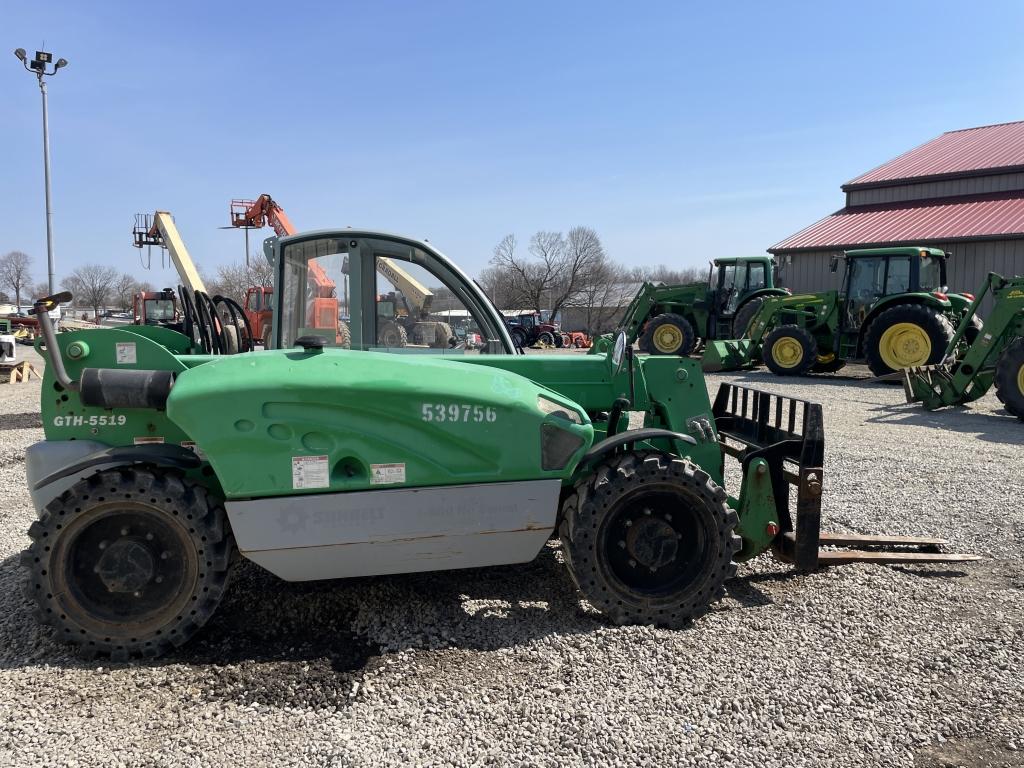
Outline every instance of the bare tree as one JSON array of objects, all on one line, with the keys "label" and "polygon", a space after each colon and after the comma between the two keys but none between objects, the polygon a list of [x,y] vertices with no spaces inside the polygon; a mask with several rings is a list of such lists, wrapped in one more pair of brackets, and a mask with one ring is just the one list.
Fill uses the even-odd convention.
[{"label": "bare tree", "polygon": [[13,290],[16,304],[20,309],[22,291],[30,281],[31,256],[19,251],[13,251],[0,258],[0,284]]},{"label": "bare tree", "polygon": [[211,279],[203,279],[211,296],[218,295],[230,297],[243,306],[248,287],[256,286],[268,286],[273,285],[273,268],[266,259],[261,256],[257,258],[251,258],[249,264],[239,262],[218,266],[216,276]]},{"label": "bare tree", "polygon": [[127,310],[132,306],[134,293],[139,292],[139,285],[135,278],[127,273],[123,273],[115,282],[112,287],[112,293],[116,300],[118,307],[123,311]]},{"label": "bare tree", "polygon": [[635,266],[629,270],[629,278],[636,282],[661,282],[667,284],[681,284],[707,281],[707,272],[701,267],[685,267],[681,269],[673,269],[663,264],[653,265]]},{"label": "bare tree", "polygon": [[114,268],[93,264],[89,264],[76,269],[62,282],[62,286],[74,294],[79,304],[92,308],[94,321],[98,320],[101,308],[108,302],[112,289],[118,278],[117,272]]},{"label": "bare tree", "polygon": [[31,289],[31,296],[36,299],[45,297],[49,295],[49,284],[45,280],[34,284]]}]

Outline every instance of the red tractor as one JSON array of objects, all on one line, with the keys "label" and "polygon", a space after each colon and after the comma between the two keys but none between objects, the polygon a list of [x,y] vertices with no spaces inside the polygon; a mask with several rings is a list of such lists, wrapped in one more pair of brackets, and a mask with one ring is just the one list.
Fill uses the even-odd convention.
[{"label": "red tractor", "polygon": [[529,347],[535,344],[540,343],[546,346],[562,347],[564,343],[563,337],[558,327],[554,324],[544,321],[540,313],[534,312],[530,313],[523,313],[513,316],[506,316],[505,321],[514,342],[518,347]]}]

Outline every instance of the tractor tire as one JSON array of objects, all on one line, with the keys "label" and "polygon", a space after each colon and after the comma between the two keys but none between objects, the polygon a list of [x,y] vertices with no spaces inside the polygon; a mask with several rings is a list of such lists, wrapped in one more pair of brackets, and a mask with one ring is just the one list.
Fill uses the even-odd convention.
[{"label": "tractor tire", "polygon": [[818,353],[816,341],[809,331],[796,325],[785,325],[772,330],[764,339],[761,350],[764,363],[775,375],[786,376],[798,376],[806,374],[818,361]]},{"label": "tractor tire", "polygon": [[766,296],[759,296],[750,300],[741,307],[734,316],[732,332],[732,338],[737,340],[748,336],[747,331],[754,316],[765,302]]},{"label": "tractor tire", "polygon": [[514,347],[519,350],[524,349],[528,346],[528,336],[521,328],[513,328],[510,332]]},{"label": "tractor tire", "polygon": [[869,367],[875,376],[883,376],[907,368],[941,362],[945,351],[954,334],[954,329],[947,317],[931,308],[915,304],[902,304],[883,311],[871,322],[864,336],[864,351]]},{"label": "tractor tire", "polygon": [[408,342],[407,332],[404,327],[393,321],[387,321],[382,324],[378,330],[377,339],[377,344],[383,347],[394,348],[407,346]]},{"label": "tractor tire", "polygon": [[614,624],[650,624],[677,629],[707,611],[710,605],[724,595],[724,582],[735,573],[734,555],[742,542],[734,533],[738,516],[728,505],[726,492],[692,461],[667,454],[649,452],[612,455],[596,466],[591,474],[578,482],[573,493],[564,501],[559,531],[565,562],[575,583],[588,601]]},{"label": "tractor tire", "polygon": [[549,347],[553,347],[557,346],[556,338],[554,334],[545,331],[539,334],[537,340],[542,346]]},{"label": "tractor tire", "polygon": [[264,349],[271,349],[272,339],[272,328],[269,324],[263,327],[260,335],[261,337]]},{"label": "tractor tire", "polygon": [[841,359],[832,354],[824,356],[819,355],[811,368],[811,373],[833,373],[838,371],[845,367],[847,362],[845,359]]},{"label": "tractor tire", "polygon": [[56,628],[58,638],[76,645],[86,658],[101,654],[120,662],[135,657],[156,657],[188,641],[214,613],[224,592],[235,547],[221,502],[208,496],[204,487],[186,481],[179,475],[157,470],[110,469],[81,480],[47,506],[40,519],[28,528],[32,544],[21,556],[27,572],[26,595],[35,602],[37,619]]},{"label": "tractor tire", "polygon": [[1017,339],[1009,344],[1000,355],[996,363],[995,386],[996,395],[1009,413],[1024,421],[1024,337]]},{"label": "tractor tire", "polygon": [[681,315],[670,313],[665,313],[657,316],[648,321],[639,340],[639,347],[641,351],[654,355],[675,355],[684,356],[690,354],[694,349],[696,337],[693,327],[687,319]]},{"label": "tractor tire", "polygon": [[452,331],[451,326],[447,323],[439,321],[434,323],[435,329],[434,342],[430,346],[436,349],[447,349],[451,347],[450,341],[454,335]]},{"label": "tractor tire", "polygon": [[351,349],[351,331],[347,322],[339,321],[337,346],[346,349]]},{"label": "tractor tire", "polygon": [[560,347],[565,348],[576,348],[571,334],[565,333],[561,333],[560,336],[561,342]]}]

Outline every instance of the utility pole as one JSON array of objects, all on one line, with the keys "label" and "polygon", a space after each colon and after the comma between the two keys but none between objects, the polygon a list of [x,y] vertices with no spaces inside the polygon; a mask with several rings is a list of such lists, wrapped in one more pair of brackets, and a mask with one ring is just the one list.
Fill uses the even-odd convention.
[{"label": "utility pole", "polygon": [[52,54],[44,51],[35,51],[35,57],[31,62],[27,61],[27,55],[25,49],[19,48],[14,51],[14,55],[21,61],[26,71],[34,72],[37,76],[42,98],[43,142],[46,222],[48,269],[48,283],[50,296],[55,293],[55,272],[52,233],[52,220],[50,174],[47,93],[44,77],[53,75],[68,64],[67,59],[59,58],[51,71],[46,72],[46,66],[52,62]]}]

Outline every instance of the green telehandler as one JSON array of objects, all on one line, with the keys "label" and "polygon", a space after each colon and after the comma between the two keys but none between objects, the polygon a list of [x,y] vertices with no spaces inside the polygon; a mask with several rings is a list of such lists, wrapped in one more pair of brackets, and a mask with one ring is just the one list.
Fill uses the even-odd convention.
[{"label": "green telehandler", "polygon": [[[709,343],[703,358],[705,371],[731,370],[754,366],[761,360],[776,375],[801,375],[811,372],[836,372],[851,361],[865,361],[876,376],[883,376],[905,368],[939,362],[962,320],[966,324],[965,343],[974,340],[982,325],[972,309],[973,295],[949,293],[946,287],[946,253],[938,249],[919,247],[893,247],[845,251],[842,290],[767,298],[749,323],[748,338]],[[839,257],[833,257],[830,270],[837,273]]]},{"label": "green telehandler", "polygon": [[[824,451],[821,405],[724,384],[711,404],[698,362],[680,357],[634,355],[621,331],[608,354],[557,357],[504,354],[513,348],[500,316],[474,282],[427,243],[375,232],[330,230],[267,240],[275,270],[274,349],[235,353],[163,328],[143,326],[55,334],[46,311],[69,294],[36,301],[48,362],[40,396],[45,439],[26,450],[27,480],[39,518],[29,529],[31,545],[22,557],[38,617],[88,656],[153,657],[184,644],[211,617],[224,592],[237,553],[289,582],[529,562],[557,535],[568,570],[583,595],[612,622],[680,627],[720,598],[736,564],[769,550],[801,570],[843,562],[964,561],[975,556],[937,553],[938,539],[821,533]],[[375,262],[381,255],[424,268],[463,302],[488,340],[479,355],[456,350],[366,352],[363,339],[375,340]],[[314,305],[306,289],[312,263],[329,272],[345,265],[350,279],[352,350],[338,347],[335,334],[308,326]],[[743,477],[731,496],[725,489],[725,457],[739,459]],[[209,326],[208,318],[197,314],[190,327]],[[194,315],[201,301],[183,307]]]},{"label": "green telehandler", "polygon": [[[994,384],[997,396],[1009,413],[1024,421],[1024,277],[1006,278],[994,273],[990,273],[946,349],[944,361],[936,365],[910,367],[901,371],[908,402],[920,401],[927,410],[970,402],[983,396]],[[993,307],[980,334],[976,335],[965,348],[961,342],[972,328],[968,321],[990,291],[993,298]]]},{"label": "green telehandler", "polygon": [[715,259],[712,265],[707,282],[667,285],[661,283],[645,282],[629,305],[619,326],[625,329],[628,343],[638,342],[640,351],[658,355],[687,355],[696,349],[700,340],[728,339],[742,337],[753,315],[768,297],[788,295],[788,291],[777,286],[777,272],[772,258],[759,256]]}]

